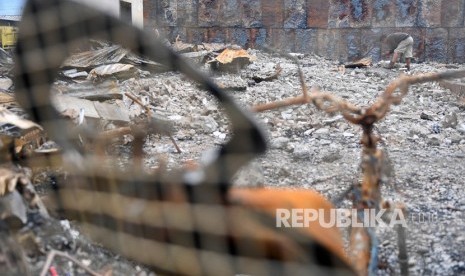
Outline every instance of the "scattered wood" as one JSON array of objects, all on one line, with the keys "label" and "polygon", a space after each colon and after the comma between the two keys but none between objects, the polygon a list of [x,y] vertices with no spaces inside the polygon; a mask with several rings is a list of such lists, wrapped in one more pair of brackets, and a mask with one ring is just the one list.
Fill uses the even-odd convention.
[{"label": "scattered wood", "polygon": [[208,62],[214,70],[228,72],[232,72],[236,73],[249,64],[256,58],[249,55],[247,51],[243,49],[238,50],[234,49],[226,49],[213,60]]},{"label": "scattered wood", "polygon": [[367,57],[369,58],[363,58],[354,62],[347,64],[344,65],[345,68],[362,68],[369,67],[372,65],[372,61],[371,57]]}]

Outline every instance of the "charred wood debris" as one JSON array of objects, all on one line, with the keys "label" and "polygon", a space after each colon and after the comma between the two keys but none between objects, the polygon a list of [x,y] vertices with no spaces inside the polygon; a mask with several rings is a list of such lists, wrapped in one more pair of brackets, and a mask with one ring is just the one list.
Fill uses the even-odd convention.
[{"label": "charred wood debris", "polygon": [[[61,265],[60,270],[72,274],[105,275],[135,273],[126,268],[98,267],[98,273],[89,267],[89,260],[80,261],[75,257],[77,245],[69,243],[63,236],[79,236],[78,232],[71,226],[69,221],[56,221],[47,206],[47,190],[52,189],[55,176],[67,174],[60,166],[60,148],[48,138],[42,127],[26,119],[24,113],[16,103],[13,92],[12,70],[13,62],[10,54],[0,49],[0,134],[1,138],[0,197],[0,269],[17,275],[40,271],[40,275],[58,275],[54,265]],[[148,136],[167,137],[162,143],[171,143],[174,149],[169,154],[178,154],[183,152],[174,137],[177,130],[170,118],[159,113],[147,93],[125,92],[120,89],[121,81],[139,79],[169,72],[163,65],[133,54],[120,46],[100,41],[90,41],[79,49],[62,66],[60,74],[54,85],[55,104],[63,117],[73,122],[77,129],[84,124],[92,125],[100,134],[92,141],[79,141],[84,148],[95,151],[99,155],[105,156],[116,147],[132,147],[130,154],[135,159],[142,159],[144,142]],[[348,121],[362,126],[364,132],[362,140],[364,156],[378,158],[376,144],[381,139],[373,133],[374,123],[384,118],[391,106],[399,104],[411,85],[420,83],[464,76],[463,70],[457,73],[429,74],[414,76],[404,75],[388,85],[384,93],[369,108],[361,108],[316,87],[307,90],[302,71],[298,69],[299,84],[295,90],[301,90],[303,94],[288,92],[297,96],[251,106],[252,111],[259,112],[297,105],[314,104],[317,108],[330,114],[339,113]],[[170,46],[186,59],[217,76],[219,86],[232,92],[244,91],[249,87],[262,82],[272,82],[280,77],[283,69],[279,63],[251,73],[244,79],[222,81],[221,74],[239,74],[242,69],[257,61],[257,57],[238,46],[212,43],[190,44],[177,39]],[[334,71],[342,76],[355,68],[361,70],[372,66],[371,58],[364,58],[334,67]],[[291,53],[285,57],[296,61],[304,55]],[[166,168],[162,156],[156,169]],[[144,268],[134,265],[137,273],[145,274]],[[431,116],[421,113],[421,119],[431,120]],[[100,254],[114,255],[101,248]],[[150,87],[142,87],[142,92],[148,92]],[[196,165],[190,161],[182,166]],[[363,189],[355,185],[353,189]],[[169,91],[175,88],[166,86]],[[379,205],[382,199],[378,196]]]}]

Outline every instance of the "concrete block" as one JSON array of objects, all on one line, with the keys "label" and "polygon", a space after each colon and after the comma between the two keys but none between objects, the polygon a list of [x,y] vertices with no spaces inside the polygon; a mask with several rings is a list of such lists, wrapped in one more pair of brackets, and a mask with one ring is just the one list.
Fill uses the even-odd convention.
[{"label": "concrete block", "polygon": [[265,27],[270,28],[283,28],[283,24],[284,20],[283,18],[284,14],[284,0],[263,0],[262,3],[262,22]]},{"label": "concrete block", "polygon": [[328,25],[329,28],[339,28],[350,27],[349,21],[350,17],[350,1],[348,0],[330,0],[329,14]]},{"label": "concrete block", "polygon": [[465,5],[465,0],[449,0],[445,1],[443,0],[441,6],[441,27],[464,27]]},{"label": "concrete block", "polygon": [[[417,26],[424,27],[436,27],[440,26],[441,22],[441,11],[442,1],[444,0],[423,0],[419,2],[420,11],[419,9],[419,18],[417,24]],[[447,2],[449,1],[444,1]]]},{"label": "concrete block", "polygon": [[310,1],[307,1],[307,26],[311,28],[327,28],[328,26],[329,12],[330,5],[330,1],[326,0],[314,0]]},{"label": "concrete block", "polygon": [[198,11],[198,19],[199,27],[215,27],[220,25],[220,17],[219,19],[220,12],[220,8],[221,0],[198,0],[198,6],[199,4]]},{"label": "concrete block", "polygon": [[373,0],[372,7],[372,27],[391,27],[395,26],[396,20],[396,7],[395,3],[391,0]]},{"label": "concrete block", "polygon": [[307,23],[306,14],[307,10],[306,9],[306,0],[284,0],[284,28],[294,28],[296,29],[301,28],[305,28]]},{"label": "concrete block", "polygon": [[416,23],[417,25],[417,18],[419,10],[419,0],[395,0],[397,9],[396,12],[397,16],[396,17],[396,27],[410,27],[415,26]]},{"label": "concrete block", "polygon": [[198,22],[198,0],[182,0],[177,3],[178,26],[182,26],[187,27],[197,26]]},{"label": "concrete block", "polygon": [[350,27],[356,28],[363,27],[367,27],[371,26],[372,10],[371,0],[350,0],[350,16],[349,21]]},{"label": "concrete block", "polygon": [[246,1],[241,1],[241,9],[242,21],[243,27],[250,28],[258,28],[263,27],[262,18],[261,0],[248,0]]},{"label": "concrete block", "polygon": [[316,29],[298,29],[297,31],[296,29],[295,42],[295,50],[296,52],[305,53],[317,53],[318,51],[318,30]]},{"label": "concrete block", "polygon": [[435,28],[433,29],[427,29],[425,35],[425,56],[426,60],[431,61],[444,62],[445,64],[448,60],[448,49],[447,45],[448,41],[448,33],[447,29],[441,28]]},{"label": "concrete block", "polygon": [[448,41],[449,49],[449,62],[461,63],[465,63],[465,28],[461,27],[463,28],[451,28],[449,31],[449,43]]}]

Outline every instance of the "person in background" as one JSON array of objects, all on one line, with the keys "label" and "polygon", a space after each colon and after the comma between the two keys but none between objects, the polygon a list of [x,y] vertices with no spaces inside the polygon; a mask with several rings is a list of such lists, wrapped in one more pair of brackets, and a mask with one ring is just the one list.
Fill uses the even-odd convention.
[{"label": "person in background", "polygon": [[396,32],[388,35],[384,38],[384,42],[388,48],[386,55],[390,55],[393,54],[389,66],[390,69],[392,69],[399,58],[400,54],[403,54],[406,62],[407,71],[410,71],[410,63],[413,56],[413,38],[409,34],[400,32]]}]

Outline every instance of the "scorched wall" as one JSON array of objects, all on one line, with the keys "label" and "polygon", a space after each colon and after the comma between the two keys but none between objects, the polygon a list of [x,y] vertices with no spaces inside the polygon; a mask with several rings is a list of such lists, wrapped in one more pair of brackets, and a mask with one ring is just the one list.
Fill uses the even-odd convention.
[{"label": "scorched wall", "polygon": [[415,41],[415,61],[429,61],[465,63],[465,0],[144,0],[144,17],[145,27],[151,29],[156,28],[165,34],[172,41],[179,35],[180,39],[186,42],[215,42],[234,43],[246,47],[256,47],[265,44],[284,51],[293,52],[315,53],[333,59],[343,61],[355,59],[367,53],[373,57],[375,61],[379,60],[383,51],[380,35],[398,31],[410,32]]}]

